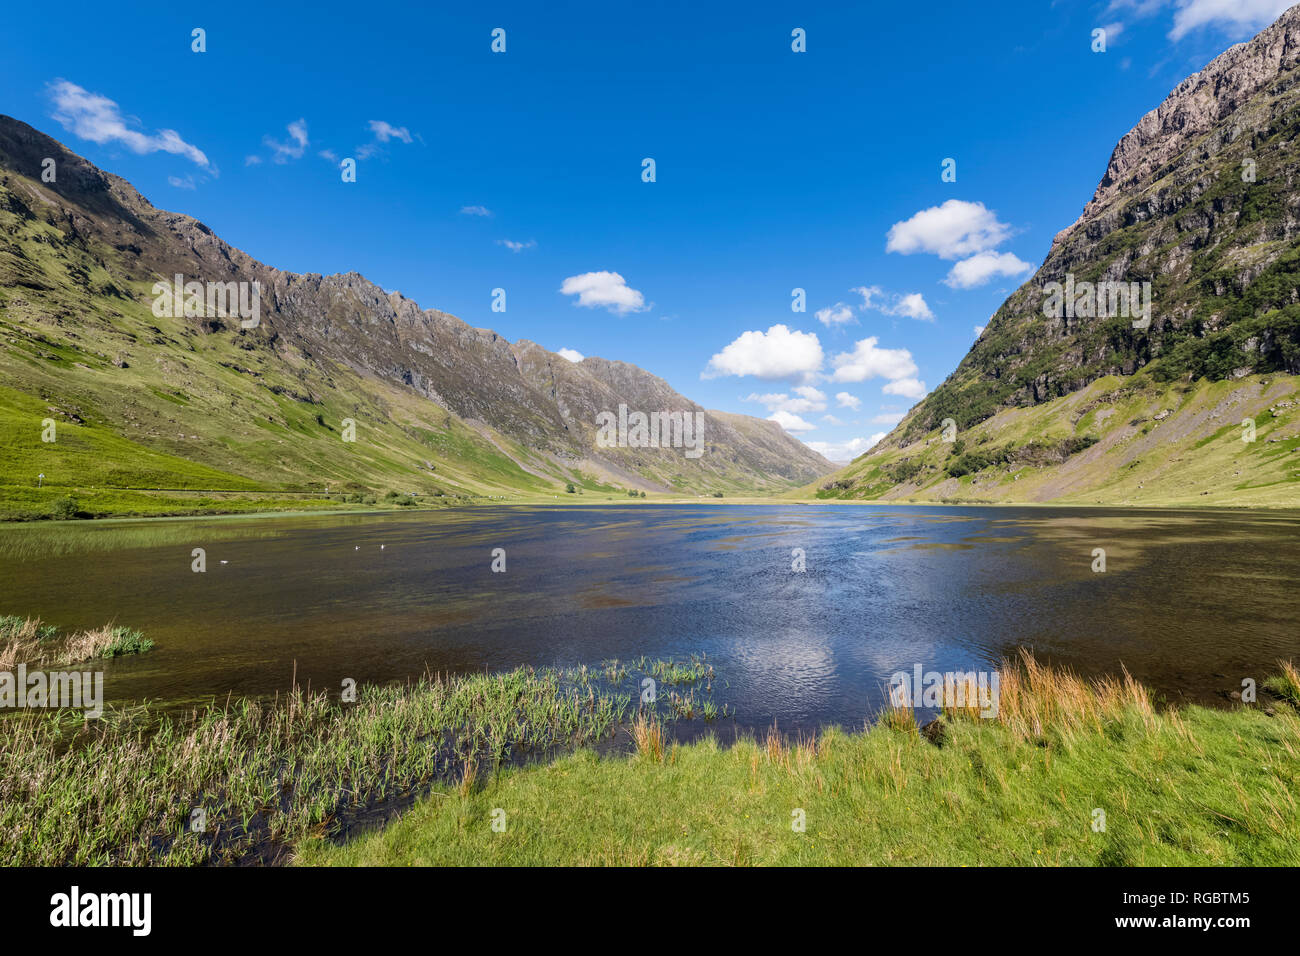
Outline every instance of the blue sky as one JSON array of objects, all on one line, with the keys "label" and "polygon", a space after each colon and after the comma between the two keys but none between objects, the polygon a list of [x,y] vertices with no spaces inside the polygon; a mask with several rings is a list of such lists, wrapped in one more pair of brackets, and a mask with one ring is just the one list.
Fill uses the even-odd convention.
[{"label": "blue sky", "polygon": [[[380,285],[505,336],[636,363],[707,407],[776,417],[798,436],[839,461],[860,453],[955,366],[998,305],[1043,260],[1054,234],[1076,218],[1098,183],[1116,141],[1177,84],[1232,43],[1248,38],[1287,6],[1280,0],[1102,0],[1016,3],[808,4],[584,3],[374,6],[317,2],[294,14],[266,4],[136,3],[107,12],[103,4],[11,5],[0,41],[0,107],[137,186],[157,207],[193,214],[229,242],[272,266],[300,272],[360,272]],[[356,159],[356,182],[343,182],[339,163]],[[806,290],[806,312],[791,311],[795,288]],[[944,159],[956,160],[956,182],[942,181]],[[205,30],[206,52],[192,51],[194,28]],[[491,311],[496,288],[506,289],[505,312]],[[505,53],[490,49],[496,28],[505,30]],[[792,50],[794,29],[805,31],[806,52]],[[642,181],[645,158],[655,160],[655,182]],[[1098,28],[1106,29],[1106,52],[1092,51]]]}]

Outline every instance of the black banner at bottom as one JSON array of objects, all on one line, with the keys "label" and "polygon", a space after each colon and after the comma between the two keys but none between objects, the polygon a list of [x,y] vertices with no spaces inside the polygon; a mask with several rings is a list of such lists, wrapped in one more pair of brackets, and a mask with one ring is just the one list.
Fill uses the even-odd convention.
[{"label": "black banner at bottom", "polygon": [[[203,869],[0,869],[9,942],[35,936],[115,939],[127,943],[227,942],[361,944],[395,931],[427,932],[431,921],[479,923],[485,916],[493,934],[536,934],[543,920],[587,918],[602,926],[617,912],[630,921],[629,946],[640,931],[683,930],[699,925],[717,931],[722,921],[742,938],[786,922],[796,934],[849,917],[857,933],[911,926],[948,932],[1049,930],[1075,940],[1102,937],[1185,938],[1191,934],[1230,943],[1260,929],[1277,934],[1292,923],[1282,913],[1290,871],[1254,869],[884,869],[801,872],[627,871],[491,869],[464,870],[402,869],[207,868]],[[616,933],[605,942],[617,947]]]}]

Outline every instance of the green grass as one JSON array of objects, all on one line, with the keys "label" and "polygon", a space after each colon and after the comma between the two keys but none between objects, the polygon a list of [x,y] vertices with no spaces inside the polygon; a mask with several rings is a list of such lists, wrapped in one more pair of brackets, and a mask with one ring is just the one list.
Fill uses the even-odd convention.
[{"label": "green grass", "polygon": [[[605,759],[585,750],[543,766],[504,770],[471,788],[441,787],[393,824],[339,847],[318,838],[299,844],[298,863],[309,865],[1267,865],[1300,866],[1300,717],[1283,703],[1270,716],[1258,709],[1218,711],[1196,707],[1157,715],[1135,694],[1076,718],[1051,712],[1038,734],[1011,721],[947,717],[939,745],[917,732],[914,721],[888,721],[859,734],[830,730],[814,740],[747,740],[728,748],[711,739],[685,746],[644,742],[638,756]],[[492,828],[495,811],[504,811],[505,832]],[[1093,829],[1097,810],[1104,811],[1104,830]],[[1037,713],[1033,707],[1020,706],[1018,716]],[[791,826],[802,815],[804,832]]]},{"label": "green grass", "polygon": [[[623,685],[638,676],[623,667],[566,671],[523,668],[502,674],[428,678],[406,685],[358,688],[355,702],[296,689],[271,701],[241,700],[215,704],[181,716],[158,714],[145,707],[107,713],[89,721],[70,711],[21,711],[0,721],[0,837],[8,865],[193,864],[275,860],[295,842],[336,832],[366,810],[399,803],[441,781],[467,788],[481,771],[610,738],[634,714],[633,693]],[[114,648],[142,646],[137,632],[117,633]],[[200,830],[191,829],[196,810],[206,818]]]},{"label": "green grass", "polygon": [[99,657],[110,658],[145,653],[154,646],[154,642],[144,636],[140,630],[114,625],[111,629],[111,640],[99,653]]},{"label": "green grass", "polygon": [[1300,706],[1300,670],[1288,662],[1280,662],[1280,673],[1267,679],[1264,683],[1265,688],[1296,706]]},{"label": "green grass", "polygon": [[[782,497],[830,500],[877,500],[922,503],[994,503],[1049,502],[1059,504],[1300,508],[1300,377],[1270,373],[1226,381],[1162,384],[1108,376],[1075,393],[1033,407],[1003,410],[944,443],[937,430],[904,447],[885,446],[863,456],[836,473]],[[1256,422],[1255,442],[1243,442],[1241,422],[1248,417]]]}]

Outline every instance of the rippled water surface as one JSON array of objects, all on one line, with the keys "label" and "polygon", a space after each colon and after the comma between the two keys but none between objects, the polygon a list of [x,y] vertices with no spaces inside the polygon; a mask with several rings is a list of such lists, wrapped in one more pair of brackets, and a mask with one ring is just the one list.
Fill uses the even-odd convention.
[{"label": "rippled water surface", "polygon": [[[1012,508],[631,505],[605,508],[475,508],[436,513],[49,524],[0,529],[0,613],[36,614],[66,628],[115,621],[143,629],[158,647],[143,657],[107,663],[106,694],[115,701],[147,699],[178,703],[286,690],[296,667],[299,682],[335,688],[348,676],[362,682],[399,679],[431,671],[469,671],[706,653],[720,675],[714,697],[735,710],[740,727],[806,729],[832,723],[856,727],[877,713],[890,674],[921,664],[927,670],[988,669],[1020,645],[1091,675],[1127,669],[1170,699],[1219,702],[1246,677],[1262,679],[1280,657],[1300,657],[1297,590],[1300,573],[1300,519],[1297,515]],[[191,571],[193,548],[206,549],[207,573]],[[494,548],[506,549],[507,572],[490,571]],[[1106,573],[1092,571],[1096,547],[1106,549]],[[806,572],[791,570],[796,547],[806,554]]]}]

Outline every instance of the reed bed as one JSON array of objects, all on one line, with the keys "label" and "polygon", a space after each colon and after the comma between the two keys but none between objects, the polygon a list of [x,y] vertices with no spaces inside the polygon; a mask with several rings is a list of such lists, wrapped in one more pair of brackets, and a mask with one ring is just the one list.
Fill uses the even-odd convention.
[{"label": "reed bed", "polygon": [[44,624],[37,618],[0,615],[0,670],[11,670],[20,664],[36,667],[52,667],[76,664],[99,658],[110,658],[147,652],[155,645],[138,630],[111,624],[98,628],[64,634],[52,625]]},{"label": "reed bed", "polygon": [[67,712],[22,712],[0,721],[0,844],[10,865],[113,865],[279,862],[303,836],[335,836],[359,815],[411,798],[438,782],[451,782],[466,794],[490,771],[612,738],[636,714],[643,727],[653,727],[663,752],[663,720],[653,705],[633,707],[633,695],[603,681],[600,672],[523,668],[504,673],[461,676],[432,675],[406,685],[358,688],[355,703],[297,688],[271,701],[240,699],[177,716],[155,715],[146,708],[112,711],[95,721]]}]

